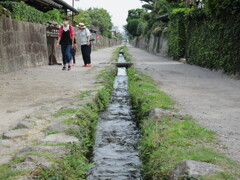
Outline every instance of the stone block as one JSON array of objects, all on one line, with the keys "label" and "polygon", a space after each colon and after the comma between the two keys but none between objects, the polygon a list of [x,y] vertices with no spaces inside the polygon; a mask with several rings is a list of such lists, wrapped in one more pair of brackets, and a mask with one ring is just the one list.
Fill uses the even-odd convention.
[{"label": "stone block", "polygon": [[38,167],[37,164],[36,164],[32,162],[21,162],[23,163],[16,164],[12,166],[11,167],[12,170],[17,170],[21,169],[30,170],[34,170]]},{"label": "stone block", "polygon": [[195,178],[209,174],[212,174],[223,171],[220,169],[215,165],[210,163],[202,162],[191,160],[183,160],[180,164],[174,171],[172,174],[171,179],[172,180],[177,180],[186,178],[191,177],[191,178]]},{"label": "stone block", "polygon": [[72,128],[70,129],[75,129],[79,127],[76,125],[72,125],[74,124],[69,125],[61,123],[58,124],[52,124],[49,126],[44,130],[45,132],[58,131],[62,131]]},{"label": "stone block", "polygon": [[64,146],[30,146],[32,147],[28,147],[24,148],[17,153],[15,157],[20,157],[24,156],[29,153],[44,153],[46,152],[51,153],[55,155],[57,154],[61,155],[66,154],[70,152],[71,151]]},{"label": "stone block", "polygon": [[31,119],[24,119],[23,121],[19,122],[16,128],[16,129],[20,129],[25,128],[29,129],[33,128],[36,124],[35,120],[36,122],[36,120],[35,118],[33,122],[32,120],[33,120],[33,118]]},{"label": "stone block", "polygon": [[11,130],[7,132],[3,133],[3,139],[11,139],[16,138],[23,137],[28,135],[28,130],[26,129],[17,129],[15,130]]},{"label": "stone block", "polygon": [[17,170],[19,169],[22,169],[35,170],[35,169],[40,167],[46,169],[51,167],[54,163],[52,162],[50,162],[46,159],[42,157],[34,156],[27,156],[25,159],[25,161],[14,165],[10,168],[12,169]]},{"label": "stone block", "polygon": [[152,110],[151,110],[149,114],[149,118],[161,119],[163,116],[170,115],[174,115],[175,113],[169,110],[165,110],[160,108],[156,108]]},{"label": "stone block", "polygon": [[42,140],[42,143],[67,143],[71,142],[76,143],[80,141],[76,138],[76,137],[68,135],[67,135],[64,133],[59,133],[57,134],[52,134],[45,137],[46,138]]}]

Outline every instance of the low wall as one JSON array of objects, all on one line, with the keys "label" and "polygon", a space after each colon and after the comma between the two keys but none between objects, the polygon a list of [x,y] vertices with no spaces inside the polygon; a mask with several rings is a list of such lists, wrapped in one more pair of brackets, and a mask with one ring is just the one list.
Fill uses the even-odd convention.
[{"label": "low wall", "polygon": [[131,44],[136,47],[146,50],[151,53],[161,56],[167,56],[168,54],[168,49],[167,36],[167,32],[166,30],[162,32],[160,36],[157,36],[151,35],[150,38],[146,37],[137,38],[137,39],[131,41]]},{"label": "low wall", "polygon": [[92,42],[93,49],[99,49],[103,48],[110,47],[118,45],[121,45],[122,42],[120,41],[115,40],[117,39],[110,39],[106,37],[102,36],[99,37],[99,39],[97,39],[96,34],[93,33],[92,35],[95,39],[96,40]]},{"label": "low wall", "polygon": [[40,66],[48,64],[48,59],[47,55],[48,55],[46,35],[46,29],[44,25],[34,23],[18,21],[13,19],[2,16],[0,19],[0,73],[7,73],[16,71],[21,69]]}]

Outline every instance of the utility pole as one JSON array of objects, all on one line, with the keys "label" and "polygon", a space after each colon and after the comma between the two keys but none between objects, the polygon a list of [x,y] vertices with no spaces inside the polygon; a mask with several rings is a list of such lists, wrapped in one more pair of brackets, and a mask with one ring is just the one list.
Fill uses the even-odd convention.
[{"label": "utility pole", "polygon": [[[74,26],[75,25],[74,22],[74,12],[72,10],[72,25]],[[72,6],[74,9],[74,0],[72,0]]]}]

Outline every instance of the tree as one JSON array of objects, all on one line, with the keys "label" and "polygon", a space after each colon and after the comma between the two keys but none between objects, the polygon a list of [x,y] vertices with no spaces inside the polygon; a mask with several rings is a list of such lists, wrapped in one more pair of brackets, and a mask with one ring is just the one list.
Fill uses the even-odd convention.
[{"label": "tree", "polygon": [[125,28],[128,33],[128,35],[132,35],[129,37],[131,37],[149,34],[156,31],[156,29],[160,30],[167,26],[167,23],[159,22],[161,21],[157,20],[160,16],[164,15],[167,13],[171,12],[173,9],[183,7],[184,5],[183,0],[139,0],[146,3],[142,7],[142,9],[133,9],[129,11],[127,21],[128,22]]},{"label": "tree", "polygon": [[128,11],[128,16],[127,21],[134,19],[140,19],[143,13],[145,12],[144,9],[132,9]]},{"label": "tree", "polygon": [[133,20],[129,20],[127,25],[126,28],[130,35],[131,34],[133,36],[140,36],[141,34],[142,33],[138,31],[138,27],[140,23],[140,19],[131,19]]},{"label": "tree", "polygon": [[130,34],[132,36],[140,36],[142,32],[142,28],[139,28],[139,27],[141,24],[142,18],[141,20],[143,13],[144,15],[145,11],[144,9],[132,9],[128,11],[128,16],[127,20],[128,24],[125,27],[126,31],[127,29],[128,34]]},{"label": "tree", "polygon": [[74,21],[78,22],[79,24],[80,22],[85,24],[87,27],[92,26],[91,21],[90,15],[89,15],[88,11],[82,10],[83,9],[78,9],[79,13],[79,14],[74,17]]},{"label": "tree", "polygon": [[99,27],[100,31],[101,34],[108,37],[111,37],[111,32],[110,32],[113,25],[113,24],[111,21],[111,17],[109,13],[105,9],[101,8],[91,8],[85,11],[80,9],[79,10],[79,15],[75,16],[74,20],[77,22],[79,22],[84,23],[87,27],[91,27],[90,28],[94,26]]}]

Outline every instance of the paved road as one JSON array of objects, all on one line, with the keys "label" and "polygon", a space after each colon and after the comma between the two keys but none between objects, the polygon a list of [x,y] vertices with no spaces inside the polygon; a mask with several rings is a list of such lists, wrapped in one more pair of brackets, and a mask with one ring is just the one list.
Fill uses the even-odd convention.
[{"label": "paved road", "polygon": [[219,138],[221,142],[228,147],[228,150],[224,150],[232,157],[240,160],[240,80],[235,80],[218,72],[215,72],[196,66],[185,64],[165,58],[153,55],[145,51],[129,46],[130,52],[133,56],[135,67],[139,69],[143,72],[153,77],[159,84],[161,89],[174,98],[179,104],[177,108],[179,108],[181,113],[191,114],[194,118],[198,120],[201,125],[215,131],[219,134]]},{"label": "paved road", "polygon": [[47,66],[28,69],[14,73],[2,75],[0,77],[0,134],[13,127],[26,116],[30,115],[42,108],[46,108],[56,110],[65,105],[65,103],[69,102],[82,91],[93,89],[96,85],[96,77],[103,68],[108,64],[105,63],[109,61],[113,51],[116,47],[100,50],[92,52],[93,66],[92,68],[81,67],[82,63],[81,55],[77,57],[77,65],[70,71],[62,71],[60,66]]}]

